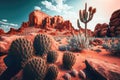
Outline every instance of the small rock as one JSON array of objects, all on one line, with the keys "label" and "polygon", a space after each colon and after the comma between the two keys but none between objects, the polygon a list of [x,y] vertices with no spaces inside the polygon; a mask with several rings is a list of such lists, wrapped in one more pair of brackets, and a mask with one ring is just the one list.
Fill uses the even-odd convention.
[{"label": "small rock", "polygon": [[78,71],[74,69],[70,72],[71,76],[76,77],[77,77],[78,73]]},{"label": "small rock", "polygon": [[69,73],[65,73],[63,77],[65,80],[71,80],[71,75]]},{"label": "small rock", "polygon": [[81,69],[78,73],[79,78],[85,80],[86,80],[86,75],[84,71],[82,70]]}]

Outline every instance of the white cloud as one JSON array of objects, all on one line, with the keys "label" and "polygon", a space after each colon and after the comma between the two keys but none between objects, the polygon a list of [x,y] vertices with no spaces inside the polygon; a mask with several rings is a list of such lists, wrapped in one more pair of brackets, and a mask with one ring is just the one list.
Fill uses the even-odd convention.
[{"label": "white cloud", "polygon": [[[46,8],[53,11],[59,12],[66,11],[72,8],[73,7],[66,4],[62,3],[65,1],[63,0],[51,0],[53,1],[51,2],[47,1],[47,0],[40,2],[44,5],[45,5]],[[54,4],[52,2],[54,2],[56,3],[56,5],[52,5]]]},{"label": "white cloud", "polygon": [[5,19],[2,19],[0,22],[0,29],[2,29],[6,32],[10,30],[10,28],[17,28],[18,26],[18,24],[10,23],[6,22],[9,20]]},{"label": "white cloud", "polygon": [[42,9],[38,6],[34,6],[34,9],[36,10],[40,10]]},{"label": "white cloud", "polygon": [[2,19],[3,22],[7,22],[7,19]]}]

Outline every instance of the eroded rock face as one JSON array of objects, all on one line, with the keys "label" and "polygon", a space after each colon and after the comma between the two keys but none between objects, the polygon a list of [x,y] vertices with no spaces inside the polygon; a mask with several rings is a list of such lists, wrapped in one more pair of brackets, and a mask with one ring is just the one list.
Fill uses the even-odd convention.
[{"label": "eroded rock face", "polygon": [[110,19],[110,21],[109,26],[110,24],[109,32],[109,36],[114,37],[120,36],[120,9],[114,12],[113,13]]},{"label": "eroded rock face", "polygon": [[18,32],[17,29],[11,28],[9,29],[11,30],[6,33],[9,34],[16,34]]},{"label": "eroded rock face", "polygon": [[32,26],[38,26],[42,25],[42,23],[43,19],[44,19],[50,15],[48,15],[39,10],[37,10],[33,11],[31,14],[30,12],[29,19],[29,25]]},{"label": "eroded rock face", "polygon": [[97,37],[105,37],[107,33],[108,28],[108,24],[104,23],[102,24],[98,23],[95,28],[94,31],[94,36]]},{"label": "eroded rock face", "polygon": [[[87,35],[92,36],[90,37],[94,36],[93,33],[94,32],[89,29],[87,29]],[[79,31],[80,32],[78,33],[85,34],[85,29],[84,28],[80,28]],[[77,32],[77,31],[76,30],[76,32]]]},{"label": "eroded rock face", "polygon": [[96,74],[100,77],[96,77],[99,78],[94,80],[120,80],[120,67],[114,64],[113,64],[103,61],[97,59],[89,58],[85,61],[85,63],[87,67],[88,69],[89,67],[90,73],[92,73]]}]

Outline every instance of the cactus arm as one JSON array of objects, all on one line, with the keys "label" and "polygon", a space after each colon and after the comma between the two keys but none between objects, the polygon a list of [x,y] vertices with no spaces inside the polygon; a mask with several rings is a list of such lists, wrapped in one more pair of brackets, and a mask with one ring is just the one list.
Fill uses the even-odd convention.
[{"label": "cactus arm", "polygon": [[79,29],[81,28],[80,23],[78,18],[77,20],[77,25]]},{"label": "cactus arm", "polygon": [[79,11],[79,15],[81,22],[85,23],[84,22],[83,15],[83,11],[81,10]]}]

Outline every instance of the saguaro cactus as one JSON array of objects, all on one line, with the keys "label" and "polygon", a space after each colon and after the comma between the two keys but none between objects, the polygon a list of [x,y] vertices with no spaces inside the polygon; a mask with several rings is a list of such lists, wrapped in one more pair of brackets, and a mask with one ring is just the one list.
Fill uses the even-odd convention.
[{"label": "saguaro cactus", "polygon": [[87,23],[92,20],[93,16],[96,11],[96,8],[89,7],[89,10],[87,12],[87,3],[85,3],[85,9],[84,10],[80,10],[79,13],[79,15],[80,21],[84,23],[85,25],[85,36],[87,39]]}]

